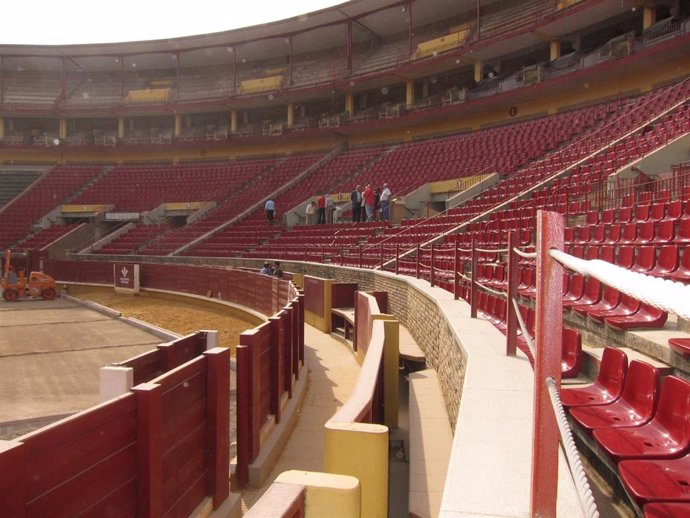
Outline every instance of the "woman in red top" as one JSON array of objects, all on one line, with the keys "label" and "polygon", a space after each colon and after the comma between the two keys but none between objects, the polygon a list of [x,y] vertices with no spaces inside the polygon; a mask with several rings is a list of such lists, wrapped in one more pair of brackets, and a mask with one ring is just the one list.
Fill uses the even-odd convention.
[{"label": "woman in red top", "polygon": [[366,211],[367,221],[372,221],[373,219],[375,204],[375,195],[371,185],[367,184],[363,193],[363,200]]}]

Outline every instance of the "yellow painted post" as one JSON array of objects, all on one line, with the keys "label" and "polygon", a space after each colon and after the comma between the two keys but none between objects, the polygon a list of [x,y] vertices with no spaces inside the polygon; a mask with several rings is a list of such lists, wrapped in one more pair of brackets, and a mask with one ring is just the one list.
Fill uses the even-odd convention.
[{"label": "yellow painted post", "polygon": [[483,78],[483,63],[480,61],[476,61],[474,64],[474,78],[475,82],[480,82]]},{"label": "yellow painted post", "polygon": [[294,125],[294,103],[288,103],[287,108],[287,127],[291,129]]},{"label": "yellow painted post", "polygon": [[359,480],[351,476],[315,472],[291,470],[281,473],[276,479],[275,483],[296,485],[306,487],[304,518],[322,518],[326,516],[335,516],[339,518],[360,518],[361,491]]},{"label": "yellow painted post", "polygon": [[326,424],[324,470],[329,473],[349,475],[359,479],[361,487],[361,518],[387,518],[388,490],[388,428],[382,425],[361,423],[335,423],[330,421]]},{"label": "yellow painted post", "polygon": [[231,133],[236,133],[237,131],[237,126],[238,122],[237,115],[237,111],[235,110],[231,110],[230,115]]},{"label": "yellow painted post", "polygon": [[123,116],[119,116],[121,117],[118,117],[118,138],[122,140],[125,136],[125,119]]},{"label": "yellow painted post", "polygon": [[412,80],[407,80],[406,85],[406,103],[407,107],[410,107],[414,105],[414,81]]},{"label": "yellow painted post", "polygon": [[175,137],[179,137],[181,135],[182,131],[182,115],[180,114],[175,114],[174,125],[175,125],[174,129],[174,133]]},{"label": "yellow painted post", "polygon": [[384,322],[384,332],[385,336],[384,345],[384,424],[389,428],[398,428],[399,396],[399,324],[398,320],[389,320]]},{"label": "yellow painted post", "polygon": [[61,139],[65,139],[67,138],[68,130],[67,119],[63,118],[59,119],[59,138]]},{"label": "yellow painted post", "polygon": [[5,123],[4,118],[0,117],[0,139],[4,138],[5,134]]},{"label": "yellow painted post", "polygon": [[643,10],[643,30],[648,28],[656,22],[656,10],[654,6],[646,5]]},{"label": "yellow painted post", "polygon": [[554,61],[559,58],[560,58],[561,54],[561,49],[560,40],[556,39],[550,41],[550,61]]},{"label": "yellow painted post", "polygon": [[351,116],[354,112],[354,95],[350,92],[346,94],[345,103],[345,111]]}]

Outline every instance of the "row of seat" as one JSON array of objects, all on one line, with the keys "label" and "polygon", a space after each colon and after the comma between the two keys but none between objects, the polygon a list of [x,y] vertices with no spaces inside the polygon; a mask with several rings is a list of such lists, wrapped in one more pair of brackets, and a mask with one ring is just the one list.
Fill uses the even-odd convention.
[{"label": "row of seat", "polygon": [[[675,376],[666,376],[662,387],[659,371],[647,363],[635,359],[629,363],[624,352],[608,346],[604,351],[598,375],[594,383],[586,387],[562,387],[561,400],[574,423],[591,435],[599,446],[617,465],[620,478],[630,497],[640,506],[645,506],[645,516],[681,516],[690,508],[690,407],[690,383]],[[680,506],[661,502],[687,502]],[[665,515],[660,512],[671,512]]]}]

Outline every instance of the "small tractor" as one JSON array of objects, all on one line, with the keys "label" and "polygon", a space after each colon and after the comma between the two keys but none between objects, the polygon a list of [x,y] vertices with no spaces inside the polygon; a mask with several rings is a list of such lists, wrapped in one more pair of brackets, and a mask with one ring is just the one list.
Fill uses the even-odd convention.
[{"label": "small tractor", "polygon": [[41,272],[33,271],[29,274],[28,283],[24,269],[19,269],[18,274],[10,263],[11,255],[11,251],[7,249],[4,259],[2,280],[0,286],[2,288],[4,300],[9,302],[28,297],[35,298],[41,298],[45,300],[53,300],[57,294],[56,284],[54,279],[50,276]]}]

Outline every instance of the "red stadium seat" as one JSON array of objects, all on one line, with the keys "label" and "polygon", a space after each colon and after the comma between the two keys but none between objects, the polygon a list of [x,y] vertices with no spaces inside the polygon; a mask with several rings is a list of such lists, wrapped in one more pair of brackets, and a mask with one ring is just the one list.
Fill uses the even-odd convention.
[{"label": "red stadium seat", "polygon": [[645,303],[641,303],[638,310],[634,314],[619,316],[611,316],[605,318],[605,324],[611,327],[621,331],[629,329],[638,328],[655,329],[663,327],[668,317],[668,313]]},{"label": "red stadium seat", "polygon": [[678,459],[642,460],[624,460],[619,463],[618,469],[621,480],[627,491],[634,501],[641,505],[651,502],[678,501],[690,502],[690,456],[687,455]]},{"label": "red stadium seat", "polygon": [[623,391],[619,399],[609,404],[571,408],[569,411],[571,416],[580,426],[589,431],[599,428],[608,427],[618,427],[642,425],[651,419],[656,408],[659,392],[660,378],[659,371],[651,365],[634,359],[630,364],[625,380]]},{"label": "red stadium seat", "polygon": [[676,502],[656,502],[645,505],[643,509],[644,514],[644,518],[690,518],[690,503]]},{"label": "red stadium seat", "polygon": [[677,353],[682,355],[686,357],[690,357],[690,338],[672,338],[668,340],[670,348]]},{"label": "red stadium seat", "polygon": [[597,378],[591,385],[584,387],[562,387],[560,396],[562,402],[565,407],[600,405],[611,403],[621,396],[628,366],[626,354],[618,349],[606,347],[603,353]]},{"label": "red stadium seat", "polygon": [[671,458],[684,453],[690,448],[690,383],[673,376],[668,376],[665,380],[660,396],[657,410],[652,420],[641,426],[626,428],[603,428],[594,430],[593,434],[595,439],[603,449],[617,462],[624,459],[647,458]]},{"label": "red stadium seat", "polygon": [[582,358],[581,335],[576,329],[564,327],[562,337],[561,373],[562,378],[573,378],[578,376],[580,372],[582,363]]},{"label": "red stadium seat", "polygon": [[591,304],[585,304],[581,303],[573,306],[571,308],[575,313],[584,318],[591,311],[597,312],[598,311],[606,311],[616,307],[620,302],[621,293],[613,287],[606,286],[603,290],[603,294],[598,302]]}]

